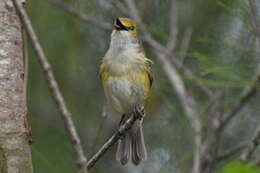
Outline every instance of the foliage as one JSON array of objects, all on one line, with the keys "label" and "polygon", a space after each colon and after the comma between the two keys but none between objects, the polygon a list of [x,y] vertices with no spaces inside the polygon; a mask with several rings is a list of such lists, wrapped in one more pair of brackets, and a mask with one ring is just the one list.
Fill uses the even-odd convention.
[{"label": "foliage", "polygon": [[224,167],[221,172],[222,173],[260,173],[260,169],[257,167],[255,167],[246,163],[244,163],[239,161],[235,161],[230,163],[229,163],[225,166]]}]

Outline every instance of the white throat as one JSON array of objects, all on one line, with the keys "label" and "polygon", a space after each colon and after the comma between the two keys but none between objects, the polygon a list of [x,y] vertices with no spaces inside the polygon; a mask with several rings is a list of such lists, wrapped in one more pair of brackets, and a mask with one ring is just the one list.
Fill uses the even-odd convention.
[{"label": "white throat", "polygon": [[137,38],[127,31],[118,31],[114,30],[111,35],[111,39],[110,43],[109,52],[110,50],[112,54],[113,53],[119,54],[125,51],[129,51],[129,50],[134,52],[138,52],[140,46]]}]

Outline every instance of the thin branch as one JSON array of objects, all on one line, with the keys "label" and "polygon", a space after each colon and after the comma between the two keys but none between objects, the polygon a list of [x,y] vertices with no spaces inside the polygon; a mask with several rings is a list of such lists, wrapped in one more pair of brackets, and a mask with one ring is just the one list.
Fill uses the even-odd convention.
[{"label": "thin branch", "polygon": [[260,20],[258,16],[259,15],[257,9],[256,1],[254,0],[248,0],[249,2],[249,4],[251,11],[252,20],[254,24],[256,29],[256,33],[259,40],[260,42]]},{"label": "thin branch", "polygon": [[15,5],[17,13],[18,13],[21,20],[29,37],[32,44],[32,46],[37,56],[39,62],[44,74],[45,79],[51,92],[52,96],[56,103],[60,112],[66,128],[69,134],[69,136],[75,152],[76,153],[77,163],[79,167],[79,171],[83,173],[87,173],[86,164],[87,160],[84,154],[82,146],[73,121],[71,117],[71,114],[68,109],[66,105],[55,78],[50,64],[49,63],[45,55],[41,45],[33,28],[30,20],[27,14],[21,5],[18,0],[12,0],[14,5]]},{"label": "thin branch", "polygon": [[129,130],[134,123],[138,118],[140,116],[132,115],[124,124],[119,127],[118,131],[113,134],[107,141],[98,151],[88,162],[87,165],[87,169],[88,169],[92,168],[101,157],[105,154],[107,150],[117,142],[120,138],[120,137],[124,135],[127,130]]},{"label": "thin branch", "polygon": [[259,126],[256,131],[255,134],[252,139],[248,144],[246,150],[242,153],[241,158],[241,160],[245,161],[249,161],[257,147],[260,143],[260,126]]},{"label": "thin branch", "polygon": [[177,40],[178,31],[177,22],[178,18],[177,9],[177,4],[176,0],[171,0],[170,3],[170,30],[169,37],[170,39],[167,45],[167,49],[169,53],[173,51],[175,49]]},{"label": "thin branch", "polygon": [[95,16],[90,16],[83,14],[85,13],[80,13],[78,10],[71,6],[65,3],[61,0],[51,0],[49,1],[65,11],[83,21],[84,22],[91,23],[101,28],[106,30],[110,30],[112,29],[112,25],[103,21],[99,19]]},{"label": "thin branch", "polygon": [[204,139],[201,149],[202,147],[201,156],[201,172],[203,172],[207,173],[211,172],[214,165],[218,150],[219,149],[221,136],[219,131],[217,129],[219,123],[224,111],[224,107],[223,103],[224,97],[224,92],[217,97],[215,99],[215,104],[209,108],[207,108],[210,115],[208,121],[205,125]]},{"label": "thin branch", "polygon": [[[194,83],[198,86],[200,90],[210,98],[213,98],[214,96],[214,94],[212,90],[204,85],[199,79],[197,79],[196,75],[188,68],[184,66],[180,60],[179,59],[181,58],[174,57],[170,59],[172,60],[171,61],[179,71],[183,72],[184,75],[189,79],[193,81],[194,81]],[[172,54],[171,56],[173,56]]]},{"label": "thin branch", "polygon": [[235,116],[243,107],[250,99],[251,98],[255,95],[256,95],[258,89],[257,84],[260,80],[260,63],[257,68],[255,74],[252,79],[249,86],[245,87],[240,97],[230,108],[224,115],[223,118],[223,120],[219,128],[222,129],[227,125],[229,121],[235,117]]},{"label": "thin branch", "polygon": [[238,145],[233,147],[234,148],[228,149],[227,151],[223,151],[225,152],[219,154],[214,161],[217,162],[218,162],[229,159],[230,158],[242,151],[247,145],[247,142],[243,142],[239,144]]},{"label": "thin branch", "polygon": [[183,38],[181,42],[180,50],[180,54],[179,57],[182,64],[184,63],[184,58],[186,57],[189,47],[190,43],[193,30],[190,26],[185,29]]}]

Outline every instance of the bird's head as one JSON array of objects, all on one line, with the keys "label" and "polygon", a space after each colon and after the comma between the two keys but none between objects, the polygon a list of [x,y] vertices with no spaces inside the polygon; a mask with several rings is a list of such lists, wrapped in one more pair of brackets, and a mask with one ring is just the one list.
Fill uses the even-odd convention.
[{"label": "bird's head", "polygon": [[119,50],[123,50],[133,48],[137,50],[139,50],[140,44],[138,37],[137,30],[137,26],[134,21],[128,18],[116,18],[116,19],[114,22],[114,29],[112,33],[111,34],[111,38],[110,47],[117,52]]},{"label": "bird's head", "polygon": [[127,32],[133,35],[136,35],[137,33],[137,27],[136,23],[132,20],[128,18],[116,18],[116,20],[114,22],[114,27],[116,31],[125,32]]}]

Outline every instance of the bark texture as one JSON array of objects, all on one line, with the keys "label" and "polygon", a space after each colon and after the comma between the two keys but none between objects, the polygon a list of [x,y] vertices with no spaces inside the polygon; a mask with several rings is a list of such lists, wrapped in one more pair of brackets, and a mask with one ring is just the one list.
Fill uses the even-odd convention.
[{"label": "bark texture", "polygon": [[32,173],[31,153],[28,141],[29,142],[26,113],[27,115],[26,101],[24,73],[23,50],[22,46],[21,24],[11,0],[0,0],[0,173]]}]

